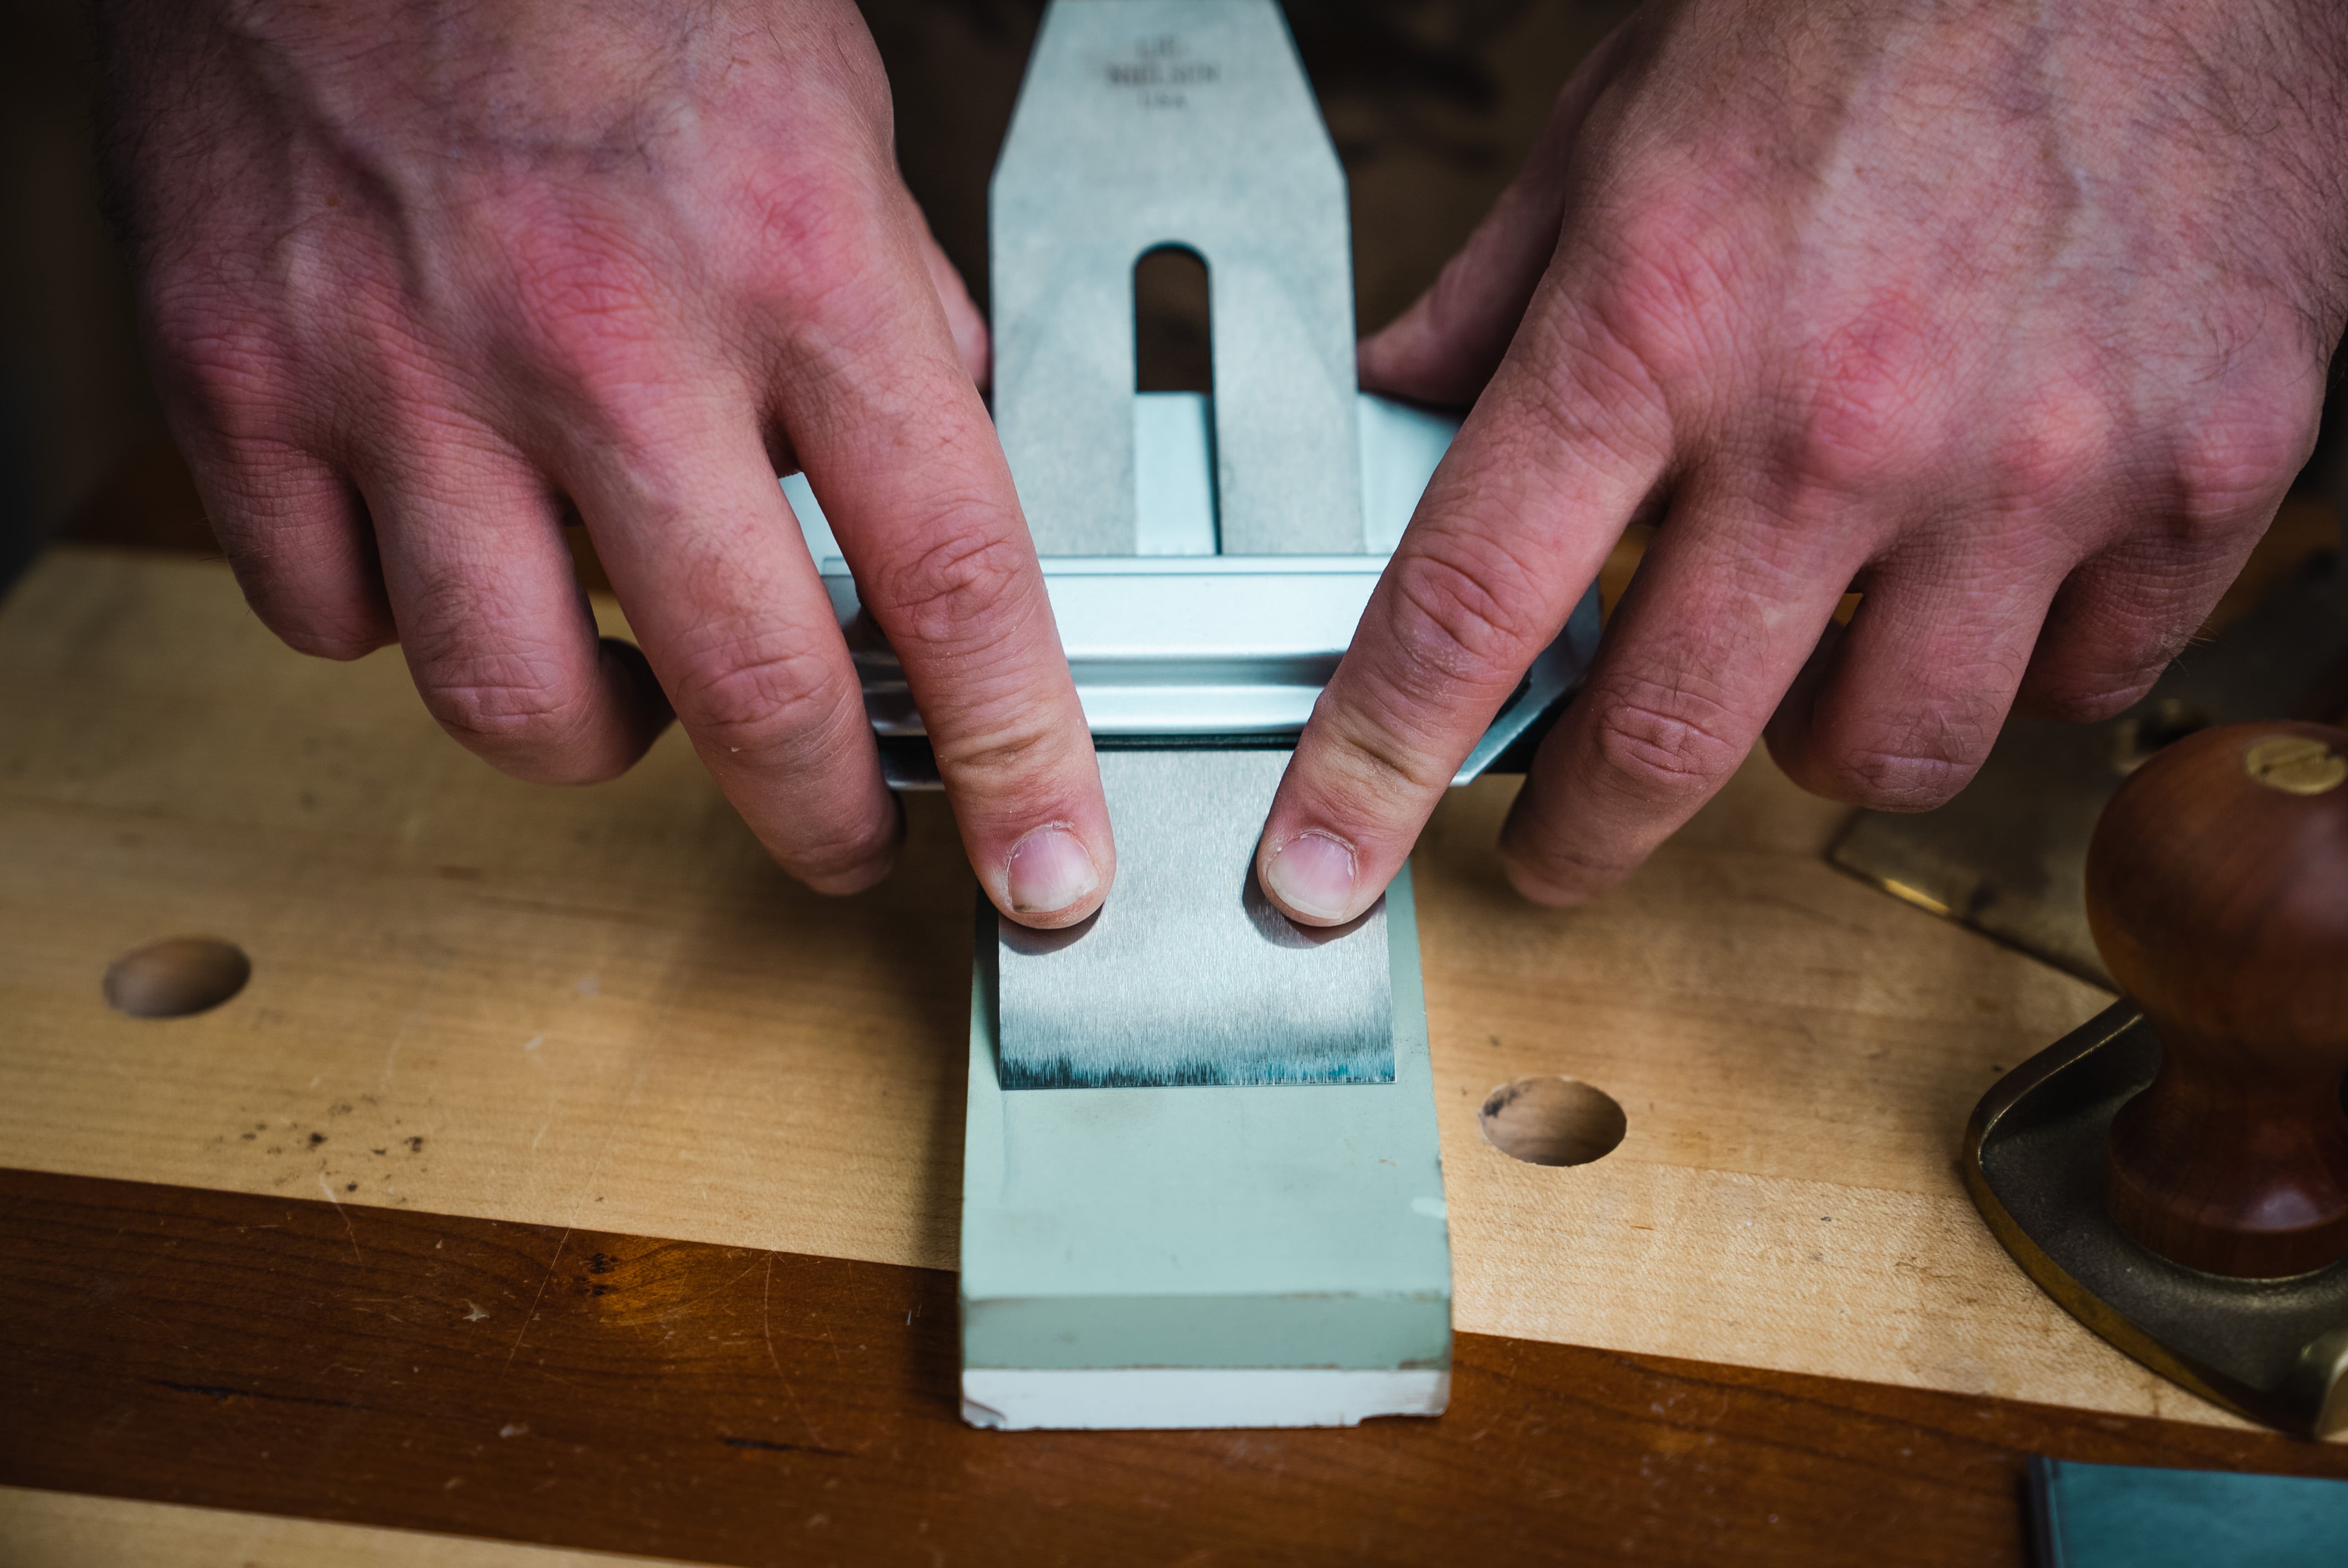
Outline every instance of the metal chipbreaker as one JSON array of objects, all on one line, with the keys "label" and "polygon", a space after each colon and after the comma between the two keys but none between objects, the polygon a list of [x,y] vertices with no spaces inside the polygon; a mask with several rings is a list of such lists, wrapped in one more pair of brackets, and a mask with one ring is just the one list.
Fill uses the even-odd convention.
[{"label": "metal chipbreaker", "polygon": [[[1297,735],[1342,654],[1457,421],[1358,392],[1345,179],[1273,0],[1055,0],[1045,17],[990,190],[995,416],[1099,758],[1119,850],[1120,876],[1102,913],[1071,931],[1037,933],[1000,918],[982,899],[973,987],[961,1275],[963,1414],[1003,1428],[1336,1426],[1380,1414],[1439,1414],[1448,1393],[1450,1261],[1409,872],[1368,915],[1334,933],[1297,928],[1265,902],[1251,874],[1256,837]],[[1212,395],[1136,392],[1134,267],[1167,245],[1194,251],[1210,276]],[[803,478],[785,484],[856,659],[891,785],[933,788],[937,776],[899,664],[860,622],[856,585]],[[1462,765],[1455,784],[1520,761],[1576,687],[1600,631],[1596,593],[1586,596]]]}]

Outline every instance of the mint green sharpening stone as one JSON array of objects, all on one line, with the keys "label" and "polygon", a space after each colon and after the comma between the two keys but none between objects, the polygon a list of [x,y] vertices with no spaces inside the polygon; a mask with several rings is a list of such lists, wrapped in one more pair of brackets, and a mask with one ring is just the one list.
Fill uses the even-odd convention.
[{"label": "mint green sharpening stone", "polygon": [[973,984],[961,1264],[963,1416],[974,1425],[1010,1429],[1341,1426],[1378,1415],[1438,1415],[1448,1399],[1451,1267],[1412,892],[1407,868],[1386,893],[1395,1066],[1392,1082],[1002,1090],[994,1041],[996,941],[983,904]]}]

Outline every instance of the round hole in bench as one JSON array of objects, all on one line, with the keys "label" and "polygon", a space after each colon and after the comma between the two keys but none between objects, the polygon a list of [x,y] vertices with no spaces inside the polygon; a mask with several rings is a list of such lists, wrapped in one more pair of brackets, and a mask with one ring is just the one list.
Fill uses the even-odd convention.
[{"label": "round hole in bench", "polygon": [[240,992],[251,976],[251,962],[242,949],[228,941],[208,937],[179,937],[155,942],[123,955],[108,968],[102,988],[108,1005],[133,1017],[156,1019],[189,1016],[217,1007]]},{"label": "round hole in bench", "polygon": [[1523,1077],[1491,1090],[1478,1114],[1486,1140],[1507,1154],[1527,1163],[1555,1167],[1589,1163],[1613,1151],[1624,1138],[1627,1123],[1622,1108],[1613,1098],[1595,1087],[1569,1077],[1552,1075]]}]

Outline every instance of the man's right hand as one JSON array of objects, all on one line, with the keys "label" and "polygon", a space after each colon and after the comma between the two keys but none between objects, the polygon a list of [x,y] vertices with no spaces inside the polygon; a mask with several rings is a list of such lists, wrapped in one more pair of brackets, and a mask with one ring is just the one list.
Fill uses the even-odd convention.
[{"label": "man's right hand", "polygon": [[[574,7],[541,0],[323,5],[117,0],[108,7],[113,175],[140,278],[143,319],[171,424],[241,584],[264,622],[303,651],[349,659],[396,640],[430,711],[457,739],[509,774],[550,784],[603,780],[629,767],[675,712],[716,779],[778,862],[819,890],[855,891],[886,873],[899,832],[849,655],[775,476],[802,464],[920,705],[974,868],[996,905],[1030,925],[1066,926],[1097,907],[1113,876],[1113,844],[1090,744],[1010,478],[978,394],[985,330],[895,172],[884,75],[850,0]],[[575,507],[644,648],[598,640],[561,538]]]}]

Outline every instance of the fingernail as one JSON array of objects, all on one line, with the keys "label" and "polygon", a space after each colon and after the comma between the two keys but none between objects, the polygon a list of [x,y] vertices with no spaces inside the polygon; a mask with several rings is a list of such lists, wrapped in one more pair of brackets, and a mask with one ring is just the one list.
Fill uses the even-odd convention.
[{"label": "fingernail", "polygon": [[1291,839],[1276,849],[1264,864],[1262,874],[1268,889],[1284,905],[1302,915],[1334,922],[1347,916],[1354,898],[1356,876],[1354,851],[1340,839],[1321,830],[1310,830]]},{"label": "fingernail", "polygon": [[1087,848],[1076,835],[1064,825],[1053,824],[1034,830],[1014,844],[1007,862],[1008,894],[1014,913],[1048,914],[1063,910],[1089,896],[1099,886],[1098,871]]}]

